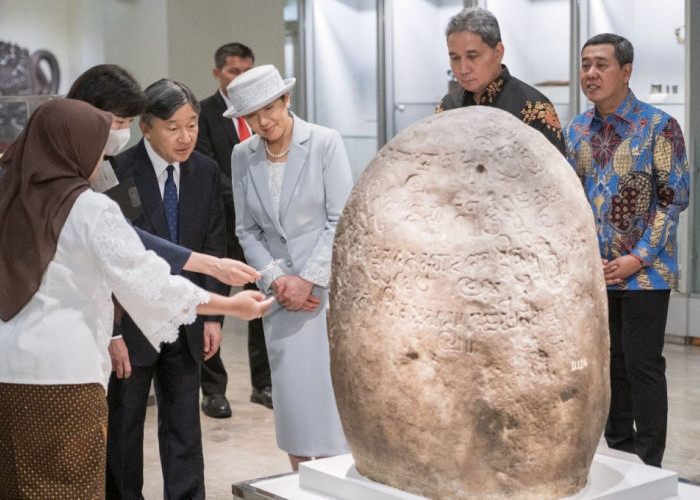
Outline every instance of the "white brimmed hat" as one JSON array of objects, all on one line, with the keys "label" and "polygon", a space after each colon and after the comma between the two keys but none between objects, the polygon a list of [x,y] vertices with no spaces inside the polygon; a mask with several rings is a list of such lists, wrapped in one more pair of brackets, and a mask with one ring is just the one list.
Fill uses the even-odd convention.
[{"label": "white brimmed hat", "polygon": [[262,65],[251,69],[234,79],[227,87],[227,93],[232,104],[222,115],[228,118],[235,118],[249,114],[265,106],[289,91],[295,84],[296,78],[288,78],[283,81],[278,70],[272,65]]}]

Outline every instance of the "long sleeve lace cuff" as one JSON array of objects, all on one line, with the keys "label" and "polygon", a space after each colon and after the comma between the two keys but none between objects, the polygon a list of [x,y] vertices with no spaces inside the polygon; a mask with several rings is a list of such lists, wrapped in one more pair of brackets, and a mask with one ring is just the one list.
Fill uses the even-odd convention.
[{"label": "long sleeve lace cuff", "polygon": [[270,287],[273,282],[279,277],[285,274],[277,263],[277,261],[273,261],[261,270],[261,278],[256,281],[257,286],[263,293],[268,294],[270,293]]},{"label": "long sleeve lace cuff", "polygon": [[330,268],[327,266],[320,266],[313,263],[309,263],[301,270],[300,277],[320,287],[328,287],[330,280]]},{"label": "long sleeve lace cuff", "polygon": [[179,325],[193,323],[197,317],[196,308],[199,304],[210,302],[209,294],[181,276],[171,276],[168,264],[151,251],[146,251],[135,232],[126,222],[115,203],[103,212],[101,221],[97,225],[90,243],[93,247],[93,255],[100,261],[107,281],[115,296],[153,346],[158,349],[161,342],[172,342],[177,338]]}]

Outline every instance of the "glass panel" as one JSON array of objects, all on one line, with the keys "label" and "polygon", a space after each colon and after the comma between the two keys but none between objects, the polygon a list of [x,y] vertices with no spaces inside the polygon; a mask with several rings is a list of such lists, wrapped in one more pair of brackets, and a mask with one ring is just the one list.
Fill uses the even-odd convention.
[{"label": "glass panel", "polygon": [[310,120],[318,124],[338,130],[345,141],[354,175],[358,177],[377,152],[377,79],[376,0],[325,0],[312,3],[311,12],[306,12],[312,23],[307,63],[309,84],[307,86]]},{"label": "glass panel", "polygon": [[450,79],[449,72],[449,61],[444,30],[449,18],[463,9],[463,0],[415,0],[409,3],[394,1],[392,16],[392,47],[393,59],[387,62],[393,70],[393,128],[390,135],[395,135],[409,125],[433,113],[438,102],[449,90]]},{"label": "glass panel", "polygon": [[285,3],[283,13],[283,17],[285,22],[294,22],[298,21],[298,0],[285,0]]},{"label": "glass panel", "polygon": [[48,100],[58,96],[48,95],[23,95],[19,96],[0,96],[0,156],[19,135],[26,124],[30,116],[37,107]]},{"label": "glass panel", "polygon": [[511,75],[533,86],[550,99],[556,109],[562,124],[566,124],[576,110],[569,110],[570,24],[570,0],[488,0],[485,5],[498,19],[505,51],[503,63],[508,67]]},{"label": "glass panel", "polygon": [[[638,99],[653,104],[673,116],[684,129],[685,59],[684,45],[678,41],[684,36],[684,0],[667,0],[660,2],[653,0],[617,0],[613,2],[601,0],[589,0],[589,16],[588,36],[582,36],[582,43],[593,35],[606,32],[618,34],[630,40],[634,47],[635,56],[630,87]],[[593,105],[588,101],[586,107]]]}]

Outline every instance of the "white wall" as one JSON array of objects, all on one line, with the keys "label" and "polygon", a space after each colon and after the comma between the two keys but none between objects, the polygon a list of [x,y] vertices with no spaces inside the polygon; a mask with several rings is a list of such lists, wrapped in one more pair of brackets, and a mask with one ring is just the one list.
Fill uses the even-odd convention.
[{"label": "white wall", "polygon": [[66,93],[72,82],[83,70],[104,58],[103,44],[92,21],[100,5],[90,0],[0,0],[0,40],[16,44],[32,52],[42,49],[50,50],[57,58],[61,74],[61,82],[58,93]]},{"label": "white wall", "polygon": [[118,64],[128,70],[144,87],[160,78],[169,76],[168,67],[167,18],[167,0],[143,0],[131,2],[99,0],[103,7],[102,23],[105,48],[105,56],[104,63]]},{"label": "white wall", "polygon": [[190,87],[199,98],[208,97],[218,86],[211,73],[214,51],[222,44],[233,41],[240,41],[250,46],[256,54],[256,64],[271,63],[283,69],[284,57],[284,26],[282,15],[284,0],[266,0],[264,9],[256,2],[245,0],[129,0],[0,0],[0,39],[18,44],[31,50],[48,49],[56,55],[62,73],[59,93],[66,93],[74,79],[82,72],[95,64],[112,63],[125,67],[145,86],[162,77],[177,78]]},{"label": "white wall", "polygon": [[212,75],[215,49],[226,43],[240,42],[250,47],[256,56],[255,65],[272,64],[284,73],[284,23],[283,16],[284,0],[266,0],[262,2],[246,0],[167,0],[167,11],[168,73],[170,77],[188,85],[198,98],[202,99],[212,94],[219,85]]}]

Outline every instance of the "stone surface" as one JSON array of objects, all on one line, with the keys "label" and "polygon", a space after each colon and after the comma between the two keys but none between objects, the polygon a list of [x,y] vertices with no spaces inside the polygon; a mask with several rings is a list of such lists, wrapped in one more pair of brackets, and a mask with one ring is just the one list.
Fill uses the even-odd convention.
[{"label": "stone surface", "polygon": [[404,130],[380,151],[358,181],[338,225],[334,250],[329,317],[332,375],[340,416],[359,472],[376,481],[432,498],[556,498],[572,495],[583,487],[605,422],[609,404],[607,304],[591,210],[572,168],[541,134],[498,109],[476,106],[433,115]]}]

